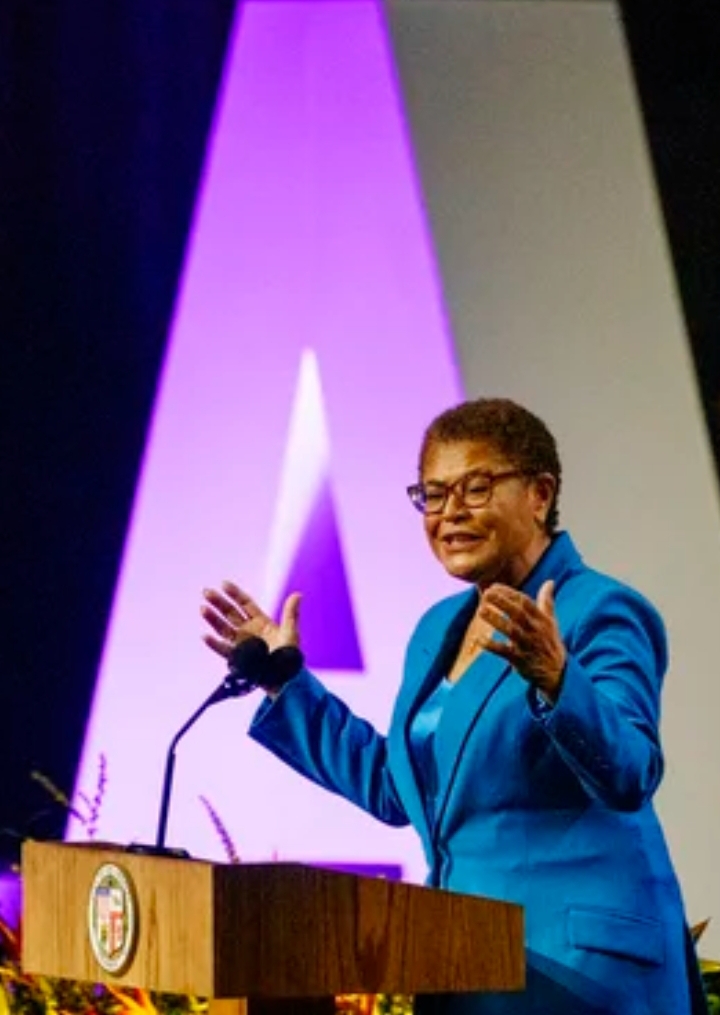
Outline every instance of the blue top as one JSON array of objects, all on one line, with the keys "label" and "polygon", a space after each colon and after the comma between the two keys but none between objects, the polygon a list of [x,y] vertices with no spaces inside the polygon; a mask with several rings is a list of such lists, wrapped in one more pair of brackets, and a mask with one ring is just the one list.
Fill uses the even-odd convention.
[{"label": "blue top", "polygon": [[409,732],[410,747],[415,765],[425,792],[428,821],[431,827],[434,823],[435,803],[439,787],[434,744],[436,734],[446,702],[455,685],[446,678],[443,678],[419,709],[412,722]]}]

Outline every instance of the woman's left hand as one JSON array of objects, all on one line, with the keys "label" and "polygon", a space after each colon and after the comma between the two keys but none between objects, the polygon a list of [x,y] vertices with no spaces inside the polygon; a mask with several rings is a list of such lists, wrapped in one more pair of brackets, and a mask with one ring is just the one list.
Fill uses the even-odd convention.
[{"label": "woman's left hand", "polygon": [[482,648],[506,659],[520,675],[537,687],[544,696],[554,703],[559,695],[566,661],[566,650],[561,637],[554,608],[554,581],[546,581],[540,589],[536,601],[514,588],[500,584],[491,585],[482,592],[478,614],[497,632],[505,636],[501,642],[490,634],[482,639]]}]

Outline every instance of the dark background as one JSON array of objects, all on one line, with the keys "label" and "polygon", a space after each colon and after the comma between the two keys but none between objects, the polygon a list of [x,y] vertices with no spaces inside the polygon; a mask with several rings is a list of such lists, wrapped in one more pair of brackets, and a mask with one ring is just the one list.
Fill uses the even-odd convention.
[{"label": "dark background", "polygon": [[[68,0],[4,0],[0,8],[0,666],[3,726],[0,741],[0,857],[14,857],[21,834],[59,834],[65,817],[29,776],[37,768],[71,791],[159,370],[235,0],[126,0],[116,5]],[[709,3],[625,1],[624,19],[715,456],[720,457],[720,346],[716,340],[720,309],[720,18]]]}]

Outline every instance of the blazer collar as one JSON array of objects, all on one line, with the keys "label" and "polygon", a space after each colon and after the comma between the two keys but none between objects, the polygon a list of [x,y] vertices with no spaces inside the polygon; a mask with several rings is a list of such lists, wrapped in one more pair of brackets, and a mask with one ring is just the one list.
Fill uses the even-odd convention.
[{"label": "blazer collar", "polygon": [[519,589],[530,597],[535,599],[543,583],[549,579],[554,580],[557,588],[571,573],[583,567],[582,559],[571,538],[567,532],[560,532],[552,537],[552,541],[537,562]]}]

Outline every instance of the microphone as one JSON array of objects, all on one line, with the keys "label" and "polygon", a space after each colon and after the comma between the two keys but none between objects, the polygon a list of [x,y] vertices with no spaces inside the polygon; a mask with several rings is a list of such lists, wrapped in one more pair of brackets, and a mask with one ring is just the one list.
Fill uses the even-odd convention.
[{"label": "microphone", "polygon": [[229,668],[226,676],[222,683],[210,697],[204,708],[230,697],[244,696],[257,688],[265,685],[258,679],[267,671],[270,651],[266,642],[258,637],[250,637],[238,643],[232,650],[228,660]]},{"label": "microphone", "polygon": [[295,676],[304,664],[303,655],[297,647],[287,646],[270,652],[267,642],[258,637],[250,637],[238,643],[233,649],[228,659],[229,668],[224,680],[200,706],[174,736],[167,752],[155,846],[132,844],[127,848],[131,852],[155,855],[190,856],[185,849],[165,846],[171,792],[174,772],[176,747],[181,739],[209,707],[231,697],[244,697],[259,687],[265,690],[276,690]]},{"label": "microphone", "polygon": [[250,637],[237,644],[228,658],[229,670],[224,680],[211,697],[204,707],[229,697],[243,696],[258,688],[268,691],[277,691],[298,673],[304,664],[303,653],[295,646],[284,646],[271,652],[264,640],[258,637]]}]

